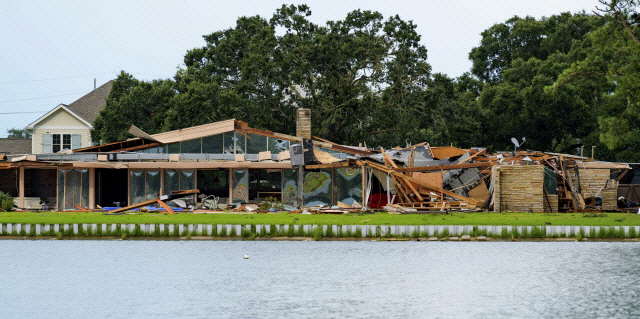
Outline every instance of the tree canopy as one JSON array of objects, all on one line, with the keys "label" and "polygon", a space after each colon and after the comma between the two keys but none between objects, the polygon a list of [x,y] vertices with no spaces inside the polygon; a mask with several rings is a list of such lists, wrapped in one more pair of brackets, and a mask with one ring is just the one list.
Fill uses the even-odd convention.
[{"label": "tree canopy", "polygon": [[600,160],[640,160],[635,147],[640,141],[640,79],[637,0],[613,0],[594,14],[584,12],[559,14],[541,18],[515,16],[482,32],[482,41],[468,54],[472,65],[470,71],[455,79],[432,71],[427,59],[427,49],[413,22],[367,10],[353,10],[342,19],[319,24],[310,21],[311,9],[305,5],[283,5],[269,18],[258,16],[237,18],[235,26],[203,36],[204,46],[187,50],[183,66],[172,79],[140,81],[123,71],[116,80],[106,106],[95,121],[91,136],[94,141],[111,142],[129,137],[127,130],[132,123],[150,134],[234,118],[246,121],[253,127],[291,134],[295,134],[295,117],[298,107],[312,110],[312,134],[338,143],[353,144],[364,142],[370,147],[402,145],[427,141],[432,145],[485,146],[494,151],[511,149],[510,137],[526,138],[525,148],[547,151],[575,151],[575,145],[585,144],[585,155],[590,155],[590,146],[595,144]]},{"label": "tree canopy", "polygon": [[24,129],[11,128],[13,129],[7,129],[8,138],[31,138],[32,136],[32,132],[28,130]]}]

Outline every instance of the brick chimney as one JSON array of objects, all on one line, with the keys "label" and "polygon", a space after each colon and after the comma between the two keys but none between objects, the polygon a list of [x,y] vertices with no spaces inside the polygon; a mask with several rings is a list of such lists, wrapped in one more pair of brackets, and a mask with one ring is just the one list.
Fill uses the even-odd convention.
[{"label": "brick chimney", "polygon": [[296,119],[296,136],[308,139],[311,139],[311,113],[310,109],[298,109]]}]

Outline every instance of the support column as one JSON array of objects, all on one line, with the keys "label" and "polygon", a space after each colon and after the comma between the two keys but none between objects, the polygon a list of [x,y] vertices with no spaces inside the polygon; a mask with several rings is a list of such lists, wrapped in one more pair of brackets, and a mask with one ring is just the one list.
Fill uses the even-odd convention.
[{"label": "support column", "polygon": [[297,193],[297,198],[298,206],[303,206],[304,204],[303,192],[304,174],[304,170],[302,166],[298,168],[298,174]]},{"label": "support column", "polygon": [[22,165],[19,168],[19,192],[18,190],[19,196],[19,201],[18,205],[20,208],[24,208],[25,194],[24,188],[25,184],[25,169]]},{"label": "support column", "polygon": [[89,205],[88,209],[94,209],[95,207],[95,168],[89,168]]}]

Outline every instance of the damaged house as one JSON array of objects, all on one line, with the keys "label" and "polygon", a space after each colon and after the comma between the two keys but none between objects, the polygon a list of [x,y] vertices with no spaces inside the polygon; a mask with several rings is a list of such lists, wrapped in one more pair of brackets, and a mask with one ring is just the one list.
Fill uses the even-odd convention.
[{"label": "damaged house", "polygon": [[453,210],[476,210],[550,212],[598,209],[617,209],[616,199],[617,181],[611,174],[625,172],[631,168],[625,164],[596,162],[591,159],[568,155],[537,152],[487,154],[485,149],[461,149],[454,147],[433,147],[426,143],[388,150],[341,145],[312,136],[309,110],[299,109],[296,136],[252,128],[246,123],[234,119],[157,134],[148,134],[132,125],[128,131],[136,138],[56,153],[0,156],[0,190],[15,196],[18,208],[37,209],[45,205],[59,210],[130,209],[144,206],[159,207],[172,211],[165,202],[180,197],[180,208],[205,211],[228,209],[242,209],[245,205],[256,204],[267,198],[274,198],[289,207],[307,207],[310,211],[339,213],[352,210],[377,209],[407,213]]}]

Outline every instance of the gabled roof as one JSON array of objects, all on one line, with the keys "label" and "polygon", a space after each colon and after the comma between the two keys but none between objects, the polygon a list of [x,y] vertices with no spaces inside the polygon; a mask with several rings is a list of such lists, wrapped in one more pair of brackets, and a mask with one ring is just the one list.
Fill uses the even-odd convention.
[{"label": "gabled roof", "polygon": [[0,154],[31,154],[32,138],[0,138]]},{"label": "gabled roof", "polygon": [[111,80],[68,105],[68,109],[82,118],[87,122],[93,123],[100,110],[102,110],[106,105],[106,99],[110,93],[112,88],[113,80]]},{"label": "gabled roof", "polygon": [[85,124],[89,127],[92,128],[92,124],[81,117],[77,114],[72,111],[64,104],[61,104],[56,107],[27,126],[26,129],[30,129],[30,130],[34,129],[34,126],[56,112],[61,109],[65,110],[67,112]]}]

